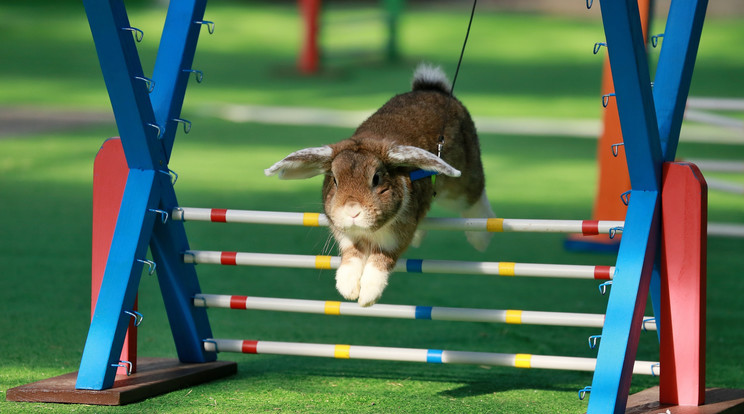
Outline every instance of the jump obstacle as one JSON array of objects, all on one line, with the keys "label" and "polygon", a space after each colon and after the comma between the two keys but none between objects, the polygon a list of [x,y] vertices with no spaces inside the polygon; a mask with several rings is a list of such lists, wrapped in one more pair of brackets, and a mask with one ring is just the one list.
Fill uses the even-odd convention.
[{"label": "jump obstacle", "polygon": [[[604,324],[605,315],[598,314],[536,311],[483,309],[378,304],[371,307],[360,307],[348,302],[289,299],[229,295],[197,294],[194,298],[194,306],[200,307],[310,313],[318,314],[411,319],[520,324],[602,328]],[[655,319],[651,318],[643,320],[642,330],[656,330]]]},{"label": "jump obstacle", "polygon": [[[602,317],[602,332],[596,359],[421,349],[379,348],[354,345],[331,345],[219,339],[212,335],[205,306],[223,305],[241,309],[260,306],[317,313],[342,314],[355,306],[338,302],[291,302],[277,298],[219,297],[202,294],[193,264],[210,255],[190,250],[182,220],[195,210],[179,207],[174,190],[174,173],[167,167],[178,125],[191,125],[179,116],[189,75],[202,73],[191,67],[201,26],[214,30],[214,23],[203,19],[206,0],[170,2],[152,79],[144,76],[135,43],[142,32],[130,25],[122,1],[83,0],[121,138],[107,141],[98,157],[119,145],[126,162],[107,179],[124,182],[123,193],[102,197],[107,200],[96,208],[104,211],[102,220],[115,224],[88,336],[73,392],[96,394],[117,387],[116,372],[122,364],[135,370],[133,361],[122,361],[120,355],[128,327],[139,320],[133,306],[144,264],[157,274],[180,362],[200,366],[215,364],[217,352],[269,353],[347,358],[410,360],[433,363],[479,363],[520,367],[593,370],[592,385],[579,391],[580,396],[590,395],[588,413],[625,412],[632,373],[660,375],[660,403],[680,405],[703,405],[705,360],[705,183],[695,165],[672,162],[707,4],[706,0],[672,0],[652,93],[637,3],[633,0],[601,0],[601,9],[606,39],[598,45],[608,47],[632,190],[623,197],[629,206],[622,228],[623,235],[615,266],[601,269],[601,279],[612,279],[606,312]],[[464,319],[503,318],[504,323],[524,322],[534,315],[525,311],[460,309],[456,311],[437,307],[394,307],[374,305],[361,316],[411,317],[421,319],[456,316]],[[660,342],[660,362],[635,361],[638,338],[644,326],[644,307],[650,291]],[[509,262],[478,263],[478,272],[517,275],[522,265]],[[571,231],[611,233],[603,222],[573,222]],[[436,268],[443,263],[406,260],[402,268],[413,264],[418,272]],[[313,256],[299,259],[326,268],[333,266],[333,258]],[[218,252],[220,264],[238,264],[238,253]],[[595,280],[597,267],[588,272],[572,268],[568,273]],[[509,231],[511,220],[491,222],[491,230]],[[454,227],[479,226],[489,231],[489,223],[462,221]],[[447,273],[477,265],[448,262]],[[271,265],[283,265],[286,258],[271,257]],[[540,222],[546,232],[562,226]],[[570,326],[572,317],[551,315]],[[154,261],[144,259],[148,244]],[[222,217],[226,221],[234,215],[227,210]],[[94,231],[106,232],[94,222]],[[320,225],[320,215],[312,219]]]},{"label": "jump obstacle", "polygon": [[[399,259],[394,270],[399,272],[418,273],[450,273],[513,276],[554,277],[586,279],[612,279],[615,268],[611,266],[569,265],[504,262],[470,262],[441,260]],[[302,255],[254,253],[241,252],[207,251],[186,250],[184,254],[184,263],[195,263],[252,266],[272,266],[293,268],[320,269],[337,269],[341,261],[341,257]]]},{"label": "jump obstacle", "polygon": [[[609,235],[613,238],[615,233],[621,233],[624,222],[620,221],[520,219],[488,218],[434,218],[428,217],[418,227],[427,230],[475,231],[500,232],[535,232],[558,233],[577,233],[585,235]],[[236,223],[288,225],[317,227],[330,225],[325,214],[225,209],[194,208],[178,207],[171,212],[173,219],[183,221],[200,221]]]}]

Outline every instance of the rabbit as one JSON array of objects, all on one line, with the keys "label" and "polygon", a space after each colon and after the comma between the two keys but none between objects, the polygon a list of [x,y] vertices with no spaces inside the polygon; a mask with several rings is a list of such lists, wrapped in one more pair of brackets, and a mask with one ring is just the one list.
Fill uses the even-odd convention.
[{"label": "rabbit", "polygon": [[[267,176],[277,175],[282,179],[303,179],[323,174],[322,198],[324,210],[341,253],[341,263],[336,273],[336,288],[345,299],[358,301],[362,307],[371,306],[379,300],[398,259],[410,244],[418,245],[423,233],[416,228],[428,211],[433,199],[444,207],[460,213],[462,217],[495,217],[485,191],[485,182],[476,128],[466,108],[451,95],[450,84],[441,68],[422,64],[415,70],[411,91],[393,97],[358,127],[351,137],[333,144],[296,151],[264,171]],[[491,234],[486,232],[466,232],[467,240],[477,249],[483,251],[488,246]],[[416,179],[421,170],[437,177]]]}]

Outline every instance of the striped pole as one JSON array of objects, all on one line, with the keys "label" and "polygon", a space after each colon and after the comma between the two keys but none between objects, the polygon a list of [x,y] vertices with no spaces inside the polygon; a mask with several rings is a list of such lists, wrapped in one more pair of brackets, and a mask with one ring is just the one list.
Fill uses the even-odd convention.
[{"label": "striped pole", "polygon": [[[543,264],[504,262],[480,262],[410,259],[399,259],[394,270],[398,272],[419,273],[448,273],[515,276],[569,278],[611,280],[615,270],[614,266]],[[184,253],[184,263],[280,267],[322,269],[338,269],[342,258],[335,256],[324,256],[280,254],[189,250]]]},{"label": "striped pole", "polygon": [[[361,359],[418,362],[441,364],[463,364],[505,366],[520,368],[531,368],[588,371],[595,371],[596,359],[591,358],[519,354],[452,351],[432,349],[420,349],[329,344],[301,343],[246,340],[217,339],[205,339],[203,348],[209,352],[231,352],[251,354],[267,354],[321,357],[343,359]],[[647,361],[634,361],[633,374],[659,375],[660,370],[657,362]]]},{"label": "striped pole", "polygon": [[[579,233],[585,235],[611,234],[610,232],[621,232],[624,221],[572,220],[545,220],[490,218],[426,218],[421,224],[421,229],[438,230],[466,231],[511,232]],[[234,223],[269,224],[304,226],[328,226],[329,222],[325,214],[315,213],[302,213],[200,208],[177,207],[172,212],[172,216],[175,220],[188,221],[200,221]]]},{"label": "striped pole", "polygon": [[[357,303],[347,302],[275,298],[230,295],[198,294],[194,296],[194,305],[198,307],[256,310],[337,315],[432,320],[541,325],[603,328],[605,315],[599,314],[532,311],[440,307],[378,304],[368,307],[361,307]],[[644,321],[643,330],[656,330],[655,320]]]}]

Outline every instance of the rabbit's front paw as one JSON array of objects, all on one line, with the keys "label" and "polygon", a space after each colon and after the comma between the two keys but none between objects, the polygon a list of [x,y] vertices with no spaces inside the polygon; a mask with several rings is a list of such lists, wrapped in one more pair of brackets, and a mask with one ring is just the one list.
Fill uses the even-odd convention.
[{"label": "rabbit's front paw", "polygon": [[347,300],[358,300],[360,293],[360,281],[362,274],[363,267],[360,259],[353,259],[346,263],[342,264],[337,270],[336,275],[336,287],[338,292]]},{"label": "rabbit's front paw", "polygon": [[379,300],[382,295],[383,291],[387,285],[389,272],[379,269],[372,265],[366,265],[361,280],[361,288],[359,294],[358,302],[360,306],[365,307],[371,306]]}]

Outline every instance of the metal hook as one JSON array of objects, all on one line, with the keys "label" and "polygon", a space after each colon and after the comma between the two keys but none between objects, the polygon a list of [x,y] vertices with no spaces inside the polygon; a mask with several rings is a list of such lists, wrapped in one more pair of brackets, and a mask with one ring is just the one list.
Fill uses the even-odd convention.
[{"label": "metal hook", "polygon": [[596,55],[598,53],[602,46],[606,46],[605,47],[608,45],[604,42],[597,42],[594,44],[593,53]]},{"label": "metal hook", "polygon": [[121,367],[126,368],[126,375],[129,376],[131,375],[133,368],[133,364],[129,361],[119,361],[119,363],[111,364],[112,367]]},{"label": "metal hook", "polygon": [[157,131],[157,138],[160,139],[162,138],[162,130],[160,126],[156,124],[152,123],[145,124],[156,129]]},{"label": "metal hook", "polygon": [[187,69],[183,69],[183,72],[192,73],[196,74],[195,75],[195,80],[198,82],[196,83],[201,83],[203,79],[203,73],[201,70]]},{"label": "metal hook", "polygon": [[658,363],[656,363],[651,365],[651,372],[653,377],[656,377],[658,375],[654,369],[655,368],[660,368],[660,364]]},{"label": "metal hook", "polygon": [[122,27],[121,30],[133,32],[135,39],[138,43],[142,41],[144,35],[143,31],[137,28],[133,27]]},{"label": "metal hook", "polygon": [[158,209],[148,209],[148,211],[156,213],[161,215],[161,220],[164,225],[167,221],[169,217],[169,213],[166,211]]},{"label": "metal hook", "polygon": [[593,4],[593,0],[586,0],[586,5],[587,9],[591,9],[591,8]]},{"label": "metal hook", "polygon": [[607,93],[609,94],[602,95],[602,103],[603,107],[607,107],[609,103],[609,98],[617,95],[614,93]]},{"label": "metal hook", "polygon": [[616,227],[614,227],[610,228],[609,233],[609,237],[610,239],[614,239],[618,232],[622,232],[624,228],[620,226]]},{"label": "metal hook", "polygon": [[184,133],[187,134],[190,132],[191,127],[192,123],[189,121],[184,119],[178,118],[174,118],[173,121],[180,123],[182,123],[184,126]]},{"label": "metal hook", "polygon": [[579,399],[582,400],[584,399],[586,394],[591,392],[591,386],[587,386],[578,391]]},{"label": "metal hook", "polygon": [[601,340],[602,335],[593,335],[588,338],[588,340],[590,349],[595,349],[599,340],[600,338]]},{"label": "metal hook", "polygon": [[624,143],[617,143],[611,145],[611,148],[613,156],[616,157],[619,155],[619,148],[620,146],[624,146]]},{"label": "metal hook", "polygon": [[628,206],[630,198],[631,190],[625,192],[620,195],[621,201],[622,201],[624,205]]},{"label": "metal hook", "polygon": [[653,48],[656,48],[658,43],[659,38],[663,38],[664,36],[663,32],[662,34],[658,34],[651,36],[651,43]]},{"label": "metal hook", "polygon": [[607,281],[609,282],[605,282],[599,285],[599,290],[602,295],[605,295],[607,287],[612,285],[612,281]]},{"label": "metal hook", "polygon": [[124,311],[124,313],[129,315],[135,319],[134,324],[135,327],[138,327],[141,323],[143,319],[143,315],[140,313],[136,311]]},{"label": "metal hook", "polygon": [[[218,348],[217,343],[215,340],[209,339],[203,339],[202,342],[206,344],[208,343],[213,345],[214,347],[214,352],[219,352]],[[209,351],[206,349],[206,345],[205,347],[205,351]]]},{"label": "metal hook", "polygon": [[178,179],[178,174],[173,171],[169,169],[167,169],[167,171],[162,170],[158,170],[160,173],[168,175],[171,179],[171,185],[175,185]]},{"label": "metal hook", "polygon": [[155,84],[153,80],[143,76],[135,76],[135,79],[144,81],[146,85],[148,93],[150,93],[154,90]]},{"label": "metal hook", "polygon": [[137,259],[137,261],[147,265],[149,269],[147,274],[152,275],[156,269],[157,266],[155,262],[148,260]]},{"label": "metal hook", "polygon": [[204,21],[195,21],[194,23],[203,25],[207,25],[209,34],[213,34],[214,32],[215,26],[214,22],[210,21],[202,20]]},{"label": "metal hook", "polygon": [[178,175],[175,171],[168,169],[168,172],[167,172],[172,178],[172,185],[175,185],[178,179]]}]

